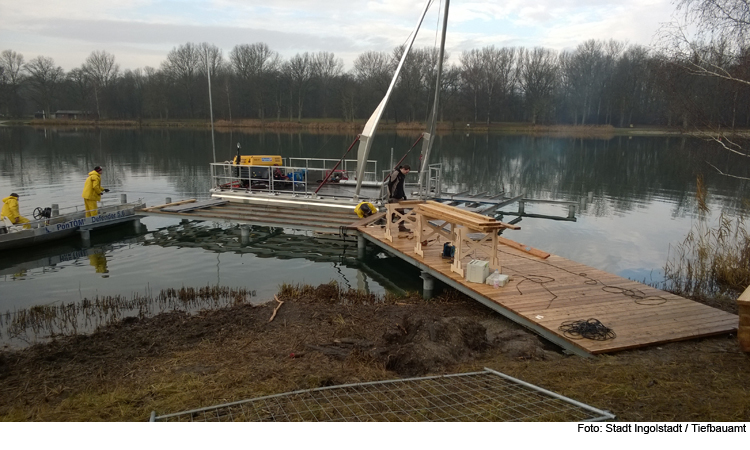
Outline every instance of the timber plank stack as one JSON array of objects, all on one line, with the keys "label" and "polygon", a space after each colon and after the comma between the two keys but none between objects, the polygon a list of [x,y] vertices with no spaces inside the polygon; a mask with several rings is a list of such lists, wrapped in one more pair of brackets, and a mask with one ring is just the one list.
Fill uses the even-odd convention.
[{"label": "timber plank stack", "polygon": [[428,201],[425,203],[420,203],[417,207],[418,211],[428,217],[448,222],[461,224],[472,230],[486,233],[499,230],[504,228],[515,229],[519,229],[520,227],[502,222],[490,217],[477,213],[457,208],[434,201]]}]

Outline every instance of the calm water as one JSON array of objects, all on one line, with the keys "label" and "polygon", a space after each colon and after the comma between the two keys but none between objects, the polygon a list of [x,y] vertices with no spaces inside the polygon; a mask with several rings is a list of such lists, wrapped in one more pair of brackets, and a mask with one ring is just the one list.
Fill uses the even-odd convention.
[{"label": "calm water", "polygon": [[[684,239],[694,219],[696,176],[703,172],[714,219],[722,209],[734,211],[740,206],[748,185],[715,174],[706,162],[744,177],[750,173],[738,173],[739,159],[700,140],[675,137],[614,138],[609,140],[454,134],[437,140],[433,162],[442,162],[445,185],[452,191],[523,193],[528,198],[574,201],[578,206],[576,222],[524,217],[519,224],[523,229],[505,233],[508,238],[638,281],[660,282],[670,246]],[[271,298],[281,283],[323,283],[335,280],[344,285],[376,292],[420,289],[419,272],[393,258],[376,258],[362,264],[356,261],[356,242],[333,241],[290,230],[254,229],[250,246],[238,246],[239,231],[234,227],[209,223],[182,224],[172,219],[144,218],[146,232],[136,235],[131,225],[92,233],[92,248],[83,249],[76,240],[35,249],[6,251],[0,254],[0,312],[42,303],[67,302],[95,296],[155,292],[168,287],[219,285],[255,289],[259,301]],[[103,185],[113,191],[106,195],[115,200],[124,192],[130,201],[141,198],[149,205],[163,203],[164,199],[206,198],[210,183],[208,164],[213,161],[210,132],[191,130],[50,130],[0,127],[0,196],[19,192],[22,214],[29,216],[34,207],[58,203],[62,207],[82,204],[81,192],[87,173],[96,165],[104,166]],[[285,157],[339,158],[355,136],[311,134],[241,133],[217,133],[216,138],[217,160],[230,160],[239,141],[245,154],[280,154]],[[391,147],[397,160],[417,137],[391,134],[377,138],[372,155],[381,171],[389,165]],[[566,217],[567,206],[549,204],[526,204],[526,213]],[[417,153],[404,161],[417,167]],[[516,204],[504,208],[508,213],[518,210]]]}]

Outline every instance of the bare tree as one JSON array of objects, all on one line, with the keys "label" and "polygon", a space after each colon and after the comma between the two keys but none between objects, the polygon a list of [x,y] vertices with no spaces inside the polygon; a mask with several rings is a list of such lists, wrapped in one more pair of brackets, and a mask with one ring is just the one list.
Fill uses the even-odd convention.
[{"label": "bare tree", "polygon": [[353,64],[353,68],[352,72],[355,79],[361,88],[358,94],[362,107],[369,111],[374,109],[386,92],[395,69],[391,62],[391,56],[384,52],[380,52],[368,51],[357,56]]},{"label": "bare tree", "polygon": [[254,44],[244,44],[235,46],[230,53],[229,59],[235,72],[247,87],[252,87],[253,96],[257,102],[258,110],[258,116],[261,120],[265,118],[265,106],[272,81],[274,72],[279,71],[281,64],[281,59],[278,53],[270,48],[266,43],[259,42]]},{"label": "bare tree", "polygon": [[492,45],[481,50],[481,57],[483,61],[481,68],[483,83],[487,96],[488,105],[487,110],[487,124],[489,125],[491,121],[491,113],[495,96],[497,95],[501,100],[510,94],[516,81],[515,77],[516,73],[515,60],[516,52],[516,48],[505,48],[497,49]]},{"label": "bare tree", "polygon": [[298,122],[302,117],[302,113],[304,102],[310,87],[310,83],[313,77],[313,68],[312,57],[306,52],[300,55],[299,53],[292,57],[286,66],[286,70],[291,81],[292,85],[292,92],[296,93],[297,102],[297,116]]},{"label": "bare tree", "polygon": [[107,90],[117,78],[119,73],[119,65],[115,63],[115,56],[104,51],[93,51],[87,58],[82,68],[83,72],[89,77],[90,83],[93,89],[97,112],[97,117],[102,118],[100,106],[100,97],[103,91]]},{"label": "bare tree", "polygon": [[574,116],[573,124],[578,124],[578,118],[580,113],[580,124],[585,126],[587,118],[591,113],[592,105],[599,99],[603,77],[604,55],[603,42],[592,39],[580,44],[573,53],[566,53],[561,56],[561,67],[563,71],[569,102],[573,106]]},{"label": "bare tree", "polygon": [[647,93],[647,84],[650,80],[649,55],[647,48],[638,45],[634,45],[627,49],[615,65],[611,89],[613,98],[613,105],[619,113],[619,127],[633,123],[633,114],[639,107],[643,107]]},{"label": "bare tree", "polygon": [[327,110],[328,96],[331,85],[343,72],[343,60],[335,57],[334,53],[324,52],[320,52],[312,55],[312,65],[313,75],[319,82],[321,86],[322,96],[321,101],[323,105],[322,112],[323,118],[327,118]]},{"label": "bare tree", "polygon": [[162,63],[162,69],[169,78],[180,87],[187,101],[189,113],[189,117],[194,117],[195,109],[196,83],[198,74],[201,72],[201,64],[202,58],[201,51],[198,45],[191,43],[187,43],[173,49],[168,53],[166,61]]},{"label": "bare tree", "polygon": [[553,50],[542,48],[534,48],[533,50],[521,49],[519,56],[519,83],[525,97],[528,112],[532,124],[536,124],[541,119],[551,114],[552,101],[558,82],[558,55]]},{"label": "bare tree", "polygon": [[[750,2],[746,0],[677,0],[677,19],[663,26],[658,35],[663,52],[675,62],[686,68],[689,73],[726,82],[733,86],[735,109],[740,87],[747,89],[750,83]],[[683,101],[688,104],[704,126],[714,129],[712,139],[722,147],[733,154],[750,157],[746,143],[726,135],[717,128],[707,118],[706,105],[689,96],[685,91]],[[711,166],[722,175],[734,177],[718,168]]]},{"label": "bare tree", "polygon": [[341,95],[340,97],[342,110],[345,121],[353,121],[355,117],[356,111],[361,99],[358,92],[358,85],[353,76],[349,74],[344,74],[341,78]]},{"label": "bare tree", "polygon": [[162,71],[157,70],[152,67],[147,66],[143,69],[144,89],[144,112],[151,117],[157,117],[161,119],[169,119],[169,103],[167,95],[168,76]]},{"label": "bare tree", "polygon": [[63,69],[55,64],[51,57],[40,56],[31,60],[24,65],[24,69],[29,75],[28,80],[37,103],[46,112],[45,117],[49,117],[52,103],[55,98],[60,82],[63,81],[65,75]]},{"label": "bare tree", "polygon": [[750,79],[739,77],[727,67],[744,55],[750,46],[750,2],[746,0],[677,0],[678,17],[661,28],[658,35],[662,48],[667,54],[682,62],[694,74],[719,78],[743,84],[750,84]]},{"label": "bare tree", "polygon": [[24,80],[24,74],[22,70],[24,63],[24,56],[12,50],[4,50],[0,55],[0,104],[5,106],[5,113],[11,115],[20,115],[21,111],[19,93],[20,88]]},{"label": "bare tree", "polygon": [[[421,49],[412,49],[407,56],[399,76],[395,97],[400,100],[390,102],[391,107],[396,112],[399,105],[406,110],[406,120],[411,121],[418,120],[417,111],[428,111],[430,97],[428,93],[434,89],[434,72],[437,60],[438,50],[433,48],[423,48]],[[392,62],[398,62],[401,58],[405,49],[405,46],[397,46],[392,53]],[[398,119],[397,114],[393,116]]]},{"label": "bare tree", "polygon": [[197,48],[200,60],[199,71],[204,74],[209,70],[212,78],[216,76],[223,66],[224,62],[222,51],[215,45],[204,42],[197,45]]},{"label": "bare tree", "polygon": [[460,57],[461,67],[461,80],[464,87],[464,91],[469,95],[472,100],[473,106],[473,120],[475,123],[478,119],[478,99],[483,86],[484,61],[481,50],[474,49],[462,52]]},{"label": "bare tree", "polygon": [[73,90],[73,97],[79,105],[80,109],[85,110],[89,108],[89,102],[91,87],[90,79],[86,74],[82,68],[73,68],[67,75],[67,79]]}]

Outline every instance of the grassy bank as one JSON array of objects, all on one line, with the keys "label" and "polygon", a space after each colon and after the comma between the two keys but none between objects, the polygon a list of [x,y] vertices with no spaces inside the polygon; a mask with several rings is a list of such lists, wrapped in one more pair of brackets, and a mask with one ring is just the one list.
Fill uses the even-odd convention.
[{"label": "grassy bank", "polygon": [[0,421],[146,421],[152,411],[164,414],[301,389],[415,376],[476,371],[486,366],[609,412],[626,421],[750,421],[750,357],[740,352],[735,337],[730,335],[661,345],[587,359],[568,356],[498,314],[472,300],[454,293],[428,302],[415,296],[381,298],[328,285],[317,286],[283,286],[275,300],[259,305],[237,304],[191,316],[181,312],[164,313],[150,318],[130,318],[102,327],[92,334],[63,337],[18,351],[0,351]]},{"label": "grassy bank", "polygon": [[[694,134],[695,130],[685,130],[675,127],[662,127],[642,126],[619,128],[608,125],[545,125],[526,123],[491,123],[442,122],[437,125],[439,133],[459,132],[515,134],[608,139],[620,135],[636,136],[641,135],[655,136],[664,135]],[[359,120],[348,122],[337,119],[267,120],[242,119],[230,121],[218,119],[213,126],[219,132],[231,131],[260,132],[274,131],[295,132],[358,133],[364,128],[365,120]],[[7,125],[27,125],[37,127],[140,128],[210,128],[210,122],[206,120],[167,120],[155,119],[133,120],[71,120],[55,119],[37,120],[10,120],[3,123]],[[382,121],[377,128],[381,130],[392,130],[417,133],[423,132],[426,128],[425,124],[420,122],[392,122]]]}]

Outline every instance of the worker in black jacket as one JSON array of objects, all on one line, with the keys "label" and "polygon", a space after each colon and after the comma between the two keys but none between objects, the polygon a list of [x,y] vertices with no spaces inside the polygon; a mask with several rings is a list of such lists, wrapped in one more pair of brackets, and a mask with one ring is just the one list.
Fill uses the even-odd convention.
[{"label": "worker in black jacket", "polygon": [[[406,200],[406,196],[404,188],[405,184],[405,177],[410,171],[410,165],[403,165],[394,170],[388,177],[387,184],[389,196],[388,203],[398,203],[401,201]],[[407,232],[409,231],[404,225],[402,220],[399,224],[399,232]],[[402,214],[404,213],[404,209],[399,209],[398,212]]]}]

